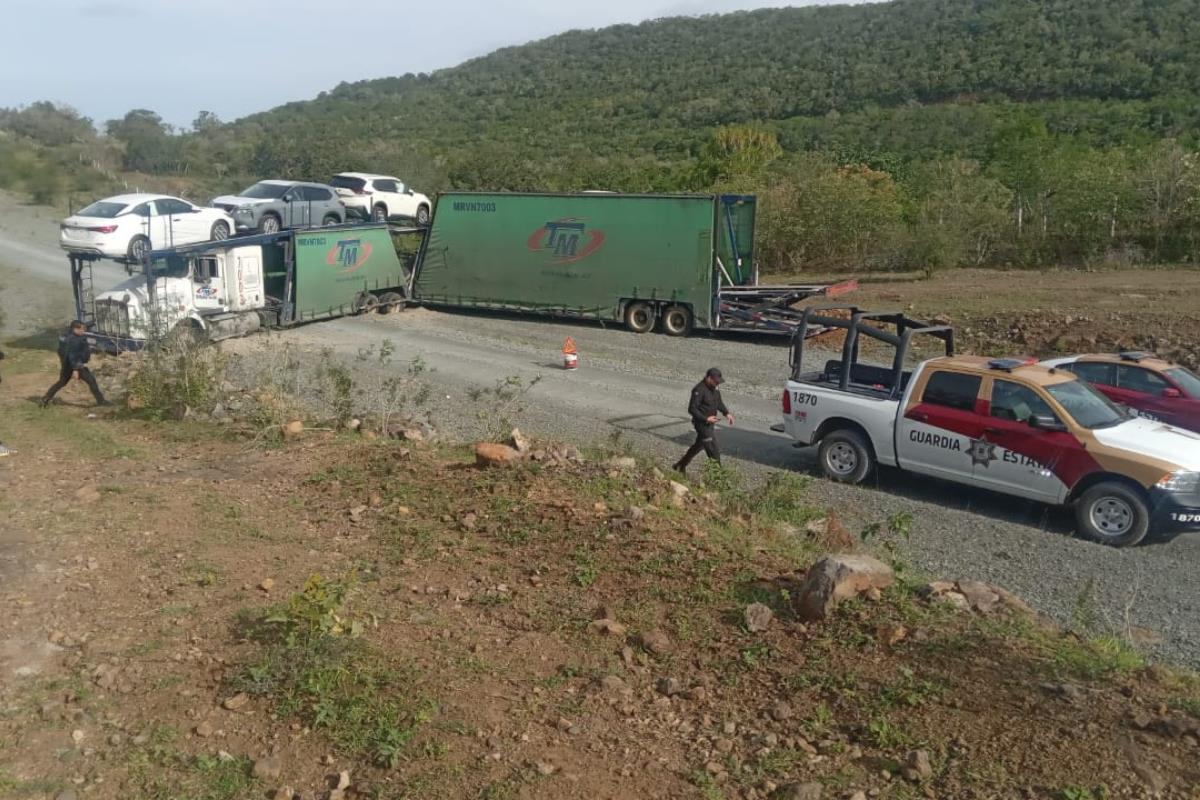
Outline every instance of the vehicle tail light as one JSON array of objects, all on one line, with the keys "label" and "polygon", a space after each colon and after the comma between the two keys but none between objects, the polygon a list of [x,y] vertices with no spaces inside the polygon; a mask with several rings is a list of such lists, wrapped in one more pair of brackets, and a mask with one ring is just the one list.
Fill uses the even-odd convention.
[{"label": "vehicle tail light", "polygon": [[86,228],[90,231],[99,233],[109,234],[117,231],[118,227],[117,225],[109,225],[107,226],[99,226]]},{"label": "vehicle tail light", "polygon": [[782,396],[782,411],[785,416],[790,416],[792,412],[791,396],[789,391],[785,389]]}]

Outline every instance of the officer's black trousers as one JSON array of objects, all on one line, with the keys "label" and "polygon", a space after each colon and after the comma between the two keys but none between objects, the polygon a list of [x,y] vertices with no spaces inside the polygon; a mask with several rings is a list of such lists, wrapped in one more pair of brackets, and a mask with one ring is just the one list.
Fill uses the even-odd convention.
[{"label": "officer's black trousers", "polygon": [[[63,388],[70,382],[76,370],[72,369],[69,364],[64,363],[61,367],[58,381],[48,390],[42,402],[48,402]],[[79,378],[87,384],[97,403],[104,403],[104,398],[94,376],[85,365],[78,369]]]},{"label": "officer's black trousers", "polygon": [[715,435],[715,426],[693,422],[696,433],[696,440],[676,466],[682,472],[702,450],[712,460],[720,464],[721,458]]}]

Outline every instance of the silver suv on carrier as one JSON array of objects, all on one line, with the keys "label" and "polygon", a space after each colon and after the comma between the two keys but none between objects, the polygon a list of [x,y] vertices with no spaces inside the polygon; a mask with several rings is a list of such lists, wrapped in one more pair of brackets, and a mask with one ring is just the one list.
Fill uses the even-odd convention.
[{"label": "silver suv on carrier", "polygon": [[274,233],[283,229],[342,224],[346,218],[346,209],[333,189],[325,184],[278,180],[263,180],[251,186],[239,194],[217,197],[209,205],[224,210],[232,216],[238,232],[255,231],[262,233]]}]

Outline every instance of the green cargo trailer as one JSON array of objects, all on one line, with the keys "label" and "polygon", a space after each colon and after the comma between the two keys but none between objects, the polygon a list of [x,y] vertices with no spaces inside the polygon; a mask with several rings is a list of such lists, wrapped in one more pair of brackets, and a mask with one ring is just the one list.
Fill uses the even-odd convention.
[{"label": "green cargo trailer", "polygon": [[791,333],[798,315],[790,306],[816,294],[836,294],[850,286],[758,286],[754,255],[755,197],[730,195],[637,195],[610,193],[548,194],[490,193],[446,193],[439,197],[433,221],[417,262],[411,297],[424,305],[493,309],[620,322],[637,332],[647,332],[659,324],[665,333],[683,336],[691,330],[731,329]]}]

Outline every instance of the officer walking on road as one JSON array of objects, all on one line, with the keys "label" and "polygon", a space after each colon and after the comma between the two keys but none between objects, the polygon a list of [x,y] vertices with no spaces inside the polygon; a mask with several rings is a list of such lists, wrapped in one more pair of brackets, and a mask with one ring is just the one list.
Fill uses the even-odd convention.
[{"label": "officer walking on road", "polygon": [[685,454],[673,467],[678,472],[685,473],[687,467],[695,456],[703,450],[711,460],[720,463],[720,454],[715,435],[715,427],[719,419],[718,414],[724,415],[729,425],[734,425],[734,419],[723,402],[718,386],[724,382],[721,371],[715,367],[708,370],[703,380],[692,389],[688,410],[696,435],[696,440]]},{"label": "officer walking on road", "polygon": [[98,405],[110,405],[102,393],[93,375],[86,365],[91,358],[91,348],[86,336],[86,329],[83,323],[77,320],[72,322],[66,336],[61,339],[58,348],[58,354],[60,362],[60,372],[58,381],[50,388],[40,402],[41,407],[47,407],[56,394],[69,383],[72,377],[77,377],[88,385]]}]

